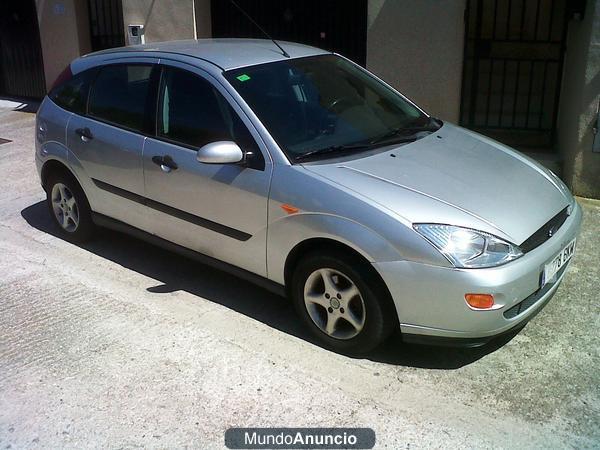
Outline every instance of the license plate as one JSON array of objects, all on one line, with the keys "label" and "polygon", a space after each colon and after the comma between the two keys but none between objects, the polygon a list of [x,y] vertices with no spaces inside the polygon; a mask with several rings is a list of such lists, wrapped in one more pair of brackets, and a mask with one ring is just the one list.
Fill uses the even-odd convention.
[{"label": "license plate", "polygon": [[542,283],[542,287],[548,282],[552,281],[553,279],[563,266],[570,260],[574,253],[575,249],[576,239],[574,239],[566,245],[550,262],[545,265],[544,269],[544,273]]}]

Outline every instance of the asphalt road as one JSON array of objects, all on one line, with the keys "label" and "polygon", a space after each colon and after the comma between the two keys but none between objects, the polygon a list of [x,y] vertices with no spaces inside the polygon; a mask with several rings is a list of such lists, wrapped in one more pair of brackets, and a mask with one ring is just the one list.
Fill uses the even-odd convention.
[{"label": "asphalt road", "polygon": [[91,243],[79,247],[57,238],[46,209],[33,162],[34,114],[14,111],[0,105],[0,137],[14,141],[0,145],[0,448],[182,448],[222,448],[224,431],[232,426],[366,426],[376,430],[378,448],[513,448],[600,447],[600,279],[600,202],[579,199],[585,210],[584,225],[575,258],[557,295],[531,323],[515,337],[478,350],[457,350],[403,345],[397,337],[365,359],[354,359],[326,351],[311,342],[300,327],[288,302],[238,279],[116,233],[106,232]]}]

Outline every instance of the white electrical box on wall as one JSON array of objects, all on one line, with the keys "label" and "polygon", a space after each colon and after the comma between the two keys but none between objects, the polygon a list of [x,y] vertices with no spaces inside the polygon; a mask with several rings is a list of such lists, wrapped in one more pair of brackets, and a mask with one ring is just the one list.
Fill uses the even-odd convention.
[{"label": "white electrical box on wall", "polygon": [[128,35],[128,45],[135,45],[144,44],[145,42],[144,29],[144,25],[129,24],[127,28],[128,30],[127,37]]}]

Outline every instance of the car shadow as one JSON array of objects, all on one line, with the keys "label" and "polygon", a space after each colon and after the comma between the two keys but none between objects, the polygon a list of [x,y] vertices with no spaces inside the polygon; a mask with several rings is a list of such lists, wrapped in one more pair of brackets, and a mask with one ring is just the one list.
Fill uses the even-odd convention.
[{"label": "car shadow", "polygon": [[[227,273],[205,265],[118,232],[103,229],[94,240],[81,244],[72,244],[136,272],[158,281],[146,289],[149,293],[167,293],[177,291],[184,291],[221,305],[259,321],[278,330],[307,341],[315,345],[319,345],[298,320],[291,302],[264,289]],[[511,335],[492,342],[482,347],[461,349],[448,347],[433,347],[403,343],[400,334],[396,333],[384,345],[361,358],[388,364],[431,369],[456,369],[474,362],[501,347],[514,336]],[[45,202],[41,201],[22,210],[21,215],[28,224],[41,231],[60,238],[56,226],[49,216]]]},{"label": "car shadow", "polygon": [[0,103],[4,103],[10,110],[31,113],[36,113],[41,103],[40,100],[29,98],[25,98],[9,96],[0,96]]}]

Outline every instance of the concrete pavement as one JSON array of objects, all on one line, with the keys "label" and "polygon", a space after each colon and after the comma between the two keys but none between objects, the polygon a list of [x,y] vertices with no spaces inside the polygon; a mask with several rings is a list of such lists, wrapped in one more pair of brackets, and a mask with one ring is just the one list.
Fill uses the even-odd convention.
[{"label": "concrete pavement", "polygon": [[290,303],[244,281],[108,230],[92,243],[77,247],[56,237],[45,206],[33,161],[33,115],[0,104],[0,137],[13,141],[0,146],[0,448],[222,448],[224,431],[230,426],[365,426],[375,429],[378,448],[513,448],[600,447],[600,302],[600,201],[580,200],[585,212],[583,229],[573,263],[554,300],[515,338],[473,351],[403,345],[397,337],[365,359],[353,359],[324,350],[311,342],[296,321]]}]

